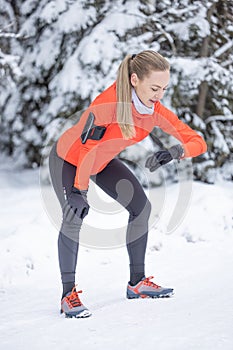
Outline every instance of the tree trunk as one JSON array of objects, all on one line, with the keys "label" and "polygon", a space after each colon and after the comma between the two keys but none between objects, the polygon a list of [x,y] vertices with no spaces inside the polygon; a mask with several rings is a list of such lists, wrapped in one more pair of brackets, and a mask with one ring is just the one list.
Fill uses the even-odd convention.
[{"label": "tree trunk", "polygon": [[[199,117],[203,119],[205,108],[208,91],[209,87],[207,82],[206,81],[202,81],[199,87],[198,102],[197,100],[196,112]],[[208,57],[209,51],[210,34],[203,39],[203,40],[199,56],[200,58],[204,57]],[[216,5],[217,4],[212,4],[212,6],[208,9],[207,14],[207,20],[210,25],[211,19],[211,17],[215,9]]]},{"label": "tree trunk", "polygon": [[196,108],[196,112],[199,117],[203,119],[203,115],[204,115],[206,101],[209,87],[208,88],[208,83],[205,81],[204,81],[200,84],[199,88],[199,92],[198,101]]}]

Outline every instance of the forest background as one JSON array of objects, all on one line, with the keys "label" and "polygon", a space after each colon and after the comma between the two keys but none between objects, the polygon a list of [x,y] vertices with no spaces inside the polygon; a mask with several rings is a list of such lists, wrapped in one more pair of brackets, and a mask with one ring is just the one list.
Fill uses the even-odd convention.
[{"label": "forest background", "polygon": [[[171,82],[163,100],[164,104],[175,112],[185,122],[202,134],[208,145],[208,152],[193,160],[192,169],[194,179],[213,184],[218,176],[229,181],[233,181],[233,117],[232,113],[233,105],[233,2],[225,0],[183,0],[179,1],[133,0],[96,0],[1,0],[0,9],[0,152],[11,158],[21,167],[35,168],[39,166],[46,155],[47,145],[56,140],[64,129],[68,127],[74,113],[84,110],[95,97],[115,80],[118,66],[126,54],[138,52],[145,49],[155,50],[166,56],[171,64]],[[120,156],[133,166],[135,173],[140,177],[140,168],[135,165],[143,163],[146,155],[152,150],[138,145],[123,152]],[[167,147],[172,141],[169,136],[155,128],[154,133]],[[175,181],[176,168],[167,166],[165,170],[165,178]],[[151,186],[161,183],[161,177],[149,181]]]}]

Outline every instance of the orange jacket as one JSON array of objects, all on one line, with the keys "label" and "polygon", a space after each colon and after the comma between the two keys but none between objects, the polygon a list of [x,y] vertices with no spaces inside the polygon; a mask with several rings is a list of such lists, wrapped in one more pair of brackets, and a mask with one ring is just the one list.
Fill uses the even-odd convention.
[{"label": "orange jacket", "polygon": [[[123,138],[121,131],[116,119],[116,83],[114,82],[111,86],[99,95],[96,98],[82,115],[80,121],[61,135],[57,144],[57,152],[59,157],[76,166],[77,169],[74,186],[82,190],[88,189],[89,180],[90,176],[98,173],[118,154],[127,147],[140,141],[146,137],[156,125],[165,132],[173,136],[180,141],[185,151],[185,157],[194,157],[206,152],[207,148],[206,144],[202,137],[184,123],[172,112],[163,106],[160,102],[155,102],[153,115],[139,114],[132,103],[132,110],[133,118],[136,134],[134,138],[127,140]],[[96,140],[88,139],[85,144],[81,143],[80,135],[81,135],[90,111],[95,114],[95,126],[106,126],[106,132],[101,140]]]}]

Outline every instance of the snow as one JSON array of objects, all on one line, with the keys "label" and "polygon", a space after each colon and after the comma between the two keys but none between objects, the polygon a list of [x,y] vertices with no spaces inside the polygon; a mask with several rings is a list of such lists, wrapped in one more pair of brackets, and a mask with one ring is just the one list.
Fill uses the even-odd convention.
[{"label": "snow", "polygon": [[217,50],[216,51],[214,55],[215,57],[219,57],[220,56],[227,51],[233,46],[233,40],[231,41],[229,41],[220,48]]},{"label": "snow", "polygon": [[[180,194],[184,189],[184,183],[168,184],[149,191],[148,195],[153,205],[153,210],[150,221],[150,230],[146,260],[146,275],[155,275],[155,282],[175,288],[175,294],[171,299],[148,300],[126,300],[125,295],[126,284],[128,280],[128,260],[127,253],[122,241],[119,247],[103,248],[82,244],[79,253],[77,287],[84,290],[81,299],[93,313],[92,317],[85,319],[66,319],[58,313],[61,289],[57,257],[57,230],[46,210],[46,203],[42,200],[38,170],[18,170],[8,161],[2,158],[0,172],[0,186],[1,190],[0,205],[1,224],[0,247],[0,299],[1,305],[0,338],[1,348],[23,350],[31,349],[38,350],[54,348],[64,350],[76,347],[80,349],[140,349],[179,350],[214,349],[229,350],[233,348],[232,324],[233,320],[233,301],[231,296],[233,292],[232,267],[233,261],[233,224],[232,220],[233,206],[233,182],[217,181],[214,186],[190,181],[186,189],[185,208],[174,230],[168,230],[168,225],[177,205]],[[114,215],[100,213],[92,207],[89,219],[84,228],[94,224],[100,228],[104,219],[110,227],[114,219]],[[118,208],[115,212],[123,227],[127,219],[126,213]],[[99,194],[104,202],[113,207],[111,200]],[[52,190],[47,185],[43,185],[42,190]]]},{"label": "snow", "polygon": [[[226,147],[222,139],[222,134],[231,153],[231,141],[226,129],[226,123],[222,123],[222,130],[212,137],[215,132],[211,124],[207,129],[194,117],[195,105],[199,99],[200,83],[208,82],[210,101],[206,103],[203,119],[216,114],[222,114],[223,118],[231,115],[232,75],[232,59],[231,54],[232,40],[230,19],[226,17],[223,29],[221,14],[214,10],[209,19],[207,14],[213,5],[210,1],[205,2],[188,0],[176,1],[126,1],[118,0],[114,1],[34,0],[24,0],[15,12],[13,2],[3,0],[1,20],[0,37],[4,37],[4,44],[0,53],[0,74],[2,78],[0,103],[3,107],[1,140],[5,150],[10,147],[15,157],[26,149],[31,149],[23,159],[27,166],[31,166],[32,159],[38,159],[44,142],[49,142],[50,133],[56,139],[56,130],[50,130],[52,121],[59,118],[62,124],[70,114],[78,110],[85,109],[92,100],[115,80],[119,64],[126,54],[138,53],[142,50],[151,49],[159,52],[169,59],[172,68],[171,81],[163,103],[182,118],[184,114],[190,115],[191,126],[199,126],[209,146],[213,151],[211,156],[214,161],[214,167],[218,168],[222,162],[227,163],[228,159],[223,160]],[[208,57],[201,57],[200,49],[203,45],[203,39],[210,35]],[[201,166],[199,180],[205,177],[205,167]],[[37,139],[32,150],[30,143],[32,139]],[[22,136],[26,130],[26,137],[18,137],[20,129]],[[220,139],[213,145],[213,139],[219,138],[220,134]],[[222,144],[224,149],[218,149]],[[230,6],[226,5],[226,11]],[[30,131],[32,136],[28,138]],[[11,121],[17,119],[16,123]]]},{"label": "snow", "polygon": [[[96,93],[105,88],[113,82],[116,78],[117,69],[122,56],[122,50],[125,50],[125,43],[115,39],[122,36],[126,30],[132,30],[136,27],[142,24],[142,20],[143,16],[139,14],[138,6],[133,2],[129,2],[126,13],[125,9],[121,9],[122,4],[116,4],[110,12],[100,23],[96,23],[93,29],[87,35],[83,35],[82,40],[72,54],[67,58],[63,68],[51,81],[48,88],[53,92],[54,98],[51,102],[47,112],[54,114],[58,112],[64,104],[64,95],[68,93],[78,92],[83,100],[91,94],[93,99],[98,94]],[[83,10],[77,2],[61,17],[57,25],[60,32],[61,28],[66,32],[77,30],[81,27],[86,28],[90,23],[94,21],[96,14],[93,9]],[[48,61],[48,52],[40,46],[36,55],[38,63],[46,68],[54,59],[56,52],[49,55],[50,59]],[[61,50],[56,40],[57,34],[57,30],[53,35],[47,33],[48,38],[40,42],[43,47],[46,40],[46,46],[53,50],[54,46],[51,42],[55,42],[57,50]],[[101,77],[98,79],[96,73],[93,74],[93,66],[100,67],[101,73]],[[129,47],[129,53],[133,51],[135,45],[138,52],[138,38],[136,38],[137,44],[132,46],[132,51]],[[47,6],[52,6],[50,2]],[[115,6],[119,8],[117,12]]]},{"label": "snow", "polygon": [[213,130],[214,130],[216,137],[216,139],[214,141],[214,145],[216,148],[217,149],[222,149],[225,154],[229,154],[230,152],[230,151],[225,140],[224,136],[220,131],[218,127],[216,122],[214,120],[211,124]]},{"label": "snow", "polygon": [[40,17],[43,20],[47,23],[51,23],[58,18],[59,14],[59,13],[63,12],[66,8],[66,4],[64,2],[58,1],[52,1],[45,5],[41,12]]},{"label": "snow", "polygon": [[[185,41],[189,40],[190,34],[190,29],[195,26],[198,32],[199,36],[204,38],[205,37],[210,34],[210,29],[208,21],[206,19],[206,10],[204,7],[200,7],[199,12],[200,13],[195,14],[190,18],[184,22],[184,21],[168,24],[167,29],[169,31],[171,31],[175,33],[180,39]],[[183,12],[181,11],[183,10],[179,11],[177,12]],[[190,7],[189,12],[191,9]]]},{"label": "snow", "polygon": [[[232,138],[222,133],[217,122],[233,120],[227,100],[232,82],[230,78],[231,60],[224,57],[233,44],[230,35],[232,25],[226,24],[228,31],[221,34],[225,41],[217,43],[215,36],[211,37],[216,47],[212,57],[196,59],[196,55],[204,38],[210,34],[210,25],[206,18],[206,10],[200,2],[193,4],[185,0],[180,3],[167,1],[160,2],[161,11],[155,11],[156,2],[150,0],[145,6],[139,1],[92,2],[67,0],[28,0],[21,3],[18,21],[11,7],[5,0],[4,5],[12,27],[11,33],[5,32],[7,25],[0,29],[0,37],[10,38],[12,45],[9,55],[0,50],[1,74],[4,79],[1,99],[4,103],[3,129],[4,141],[11,138],[16,151],[15,164],[1,157],[0,166],[0,301],[1,305],[0,338],[1,349],[72,349],[148,349],[170,350],[214,349],[229,350],[233,348],[232,321],[233,302],[231,297],[233,290],[232,272],[233,214],[233,161],[225,163],[221,170],[224,178],[232,182],[222,181],[220,177],[215,181],[214,160],[209,159],[197,165],[205,180],[215,182],[215,186],[194,182],[180,176],[177,183],[164,182],[163,186],[146,191],[153,205],[146,259],[146,275],[155,275],[155,283],[176,288],[174,298],[163,300],[126,300],[125,295],[126,284],[129,278],[127,253],[124,245],[127,212],[92,185],[88,195],[91,206],[90,214],[85,220],[82,231],[77,273],[78,288],[83,289],[81,299],[94,315],[86,320],[68,320],[59,314],[61,289],[57,255],[57,234],[60,208],[45,178],[41,179],[38,170],[19,171],[15,168],[16,164],[26,163],[24,150],[31,142],[35,145],[42,143],[41,129],[37,132],[34,124],[41,126],[46,137],[45,144],[58,137],[63,127],[67,127],[62,118],[55,117],[85,104],[87,100],[91,100],[115,79],[118,66],[125,54],[138,52],[145,49],[160,51],[169,57],[173,71],[170,92],[170,100],[178,86],[180,90],[179,104],[175,103],[169,107],[184,105],[189,111],[196,98],[200,82],[207,80],[210,86],[218,86],[212,100],[220,116],[211,115],[206,121],[214,132],[214,147],[229,154]],[[128,159],[140,165],[140,158],[144,163],[145,151],[152,146],[144,143],[128,150]],[[149,178],[144,170],[139,173],[145,184],[159,184],[166,178],[164,169]],[[205,129],[202,120],[194,115],[192,122],[198,128]],[[26,109],[32,121],[31,126],[23,119],[21,111]],[[220,20],[212,15],[211,29],[213,34]],[[21,42],[13,39],[24,37]],[[223,55],[225,62],[218,61]],[[43,147],[44,156],[48,147]],[[193,41],[195,31],[198,37]],[[175,56],[171,55],[170,45]]]},{"label": "snow", "polygon": [[5,66],[9,65],[12,70],[12,73],[19,78],[20,77],[22,76],[22,72],[19,67],[18,64],[19,60],[20,62],[20,57],[15,55],[12,55],[4,54],[0,48],[0,62],[1,66]]}]

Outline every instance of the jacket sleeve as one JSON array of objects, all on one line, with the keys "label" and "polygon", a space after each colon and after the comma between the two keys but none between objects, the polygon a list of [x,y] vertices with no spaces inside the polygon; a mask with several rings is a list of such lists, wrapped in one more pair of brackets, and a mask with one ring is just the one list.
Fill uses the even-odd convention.
[{"label": "jacket sleeve", "polygon": [[[91,141],[91,145],[89,140],[87,140],[86,144],[81,147],[79,155],[76,173],[74,182],[74,186],[79,189],[82,190],[87,190],[89,185],[89,180],[92,172],[92,168],[95,160],[96,149],[93,148],[93,141]],[[96,140],[95,143],[97,142]]]},{"label": "jacket sleeve", "polygon": [[207,151],[207,147],[206,143],[202,137],[197,132],[192,129],[178,118],[177,115],[162,105],[163,104],[158,103],[155,110],[156,125],[160,127],[163,131],[171,135],[180,141],[184,149],[185,153],[184,157],[195,157]]}]

